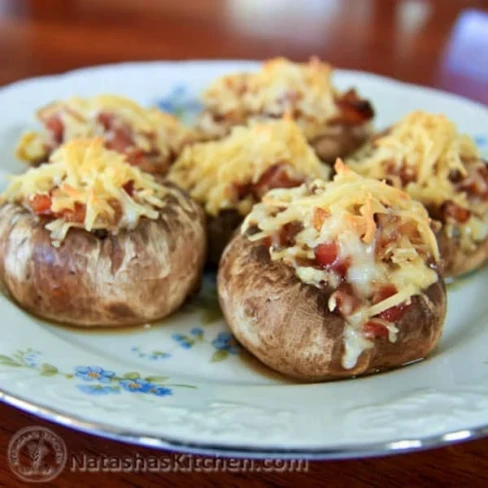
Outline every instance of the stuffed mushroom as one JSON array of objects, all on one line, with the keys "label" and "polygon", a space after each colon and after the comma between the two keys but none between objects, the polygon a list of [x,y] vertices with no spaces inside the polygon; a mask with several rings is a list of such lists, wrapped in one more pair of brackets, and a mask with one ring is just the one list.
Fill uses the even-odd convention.
[{"label": "stuffed mushroom", "polygon": [[333,164],[337,157],[342,157],[356,150],[371,135],[371,122],[374,116],[374,112],[369,102],[360,98],[354,89],[341,93],[333,87],[331,82],[332,68],[314,57],[307,63],[294,63],[282,58],[276,58],[265,63],[261,70],[255,73],[242,73],[223,76],[211,84],[202,95],[204,109],[197,126],[204,138],[213,139],[224,137],[233,126],[245,124],[250,120],[256,120],[278,118],[288,112],[299,125],[309,142],[323,162]]},{"label": "stuffed mushroom", "polygon": [[365,176],[386,180],[390,184],[403,190],[426,207],[432,218],[440,223],[437,235],[442,258],[445,276],[450,277],[458,276],[480,267],[488,258],[488,168],[471,138],[458,132],[455,125],[444,116],[417,111],[408,115],[384,133],[378,136],[359,151],[348,163],[356,171]]},{"label": "stuffed mushroom", "polygon": [[372,373],[400,366],[426,357],[439,340],[446,311],[446,289],[438,271],[439,251],[427,212],[422,205],[411,200],[406,194],[379,181],[363,178],[338,163],[336,178],[331,182],[316,181],[294,189],[271,190],[246,218],[241,228],[223,253],[218,275],[219,300],[226,319],[236,338],[262,362],[281,373],[307,381],[321,381]]},{"label": "stuffed mushroom", "polygon": [[219,141],[200,143],[187,148],[171,169],[168,179],[189,192],[190,196],[204,207],[208,217],[209,261],[214,264],[218,262],[223,249],[244,217],[270,188],[298,186],[308,180],[316,178],[328,178],[330,169],[321,164],[296,124],[291,119],[274,120],[233,128],[230,135]]},{"label": "stuffed mushroom", "polygon": [[166,316],[174,311],[198,288],[204,262],[206,240],[204,218],[201,208],[176,187],[159,183],[150,175],[128,164],[122,155],[104,148],[101,138],[89,141],[79,140],[62,145],[52,156],[50,162],[14,178],[3,195],[0,210],[0,288],[24,309],[39,317],[61,323],[79,326],[120,326],[146,323]]},{"label": "stuffed mushroom", "polygon": [[184,126],[174,117],[156,108],[144,109],[132,100],[113,95],[101,95],[85,99],[73,97],[65,101],[56,101],[40,109],[37,113],[38,120],[42,123],[44,130],[40,132],[28,132],[23,135],[17,147],[17,156],[22,160],[34,166],[47,162],[51,154],[62,144],[77,138],[103,137],[105,148],[120,152],[125,155],[129,163],[134,165],[147,172],[163,176],[184,146],[192,142],[194,138],[192,131]]}]

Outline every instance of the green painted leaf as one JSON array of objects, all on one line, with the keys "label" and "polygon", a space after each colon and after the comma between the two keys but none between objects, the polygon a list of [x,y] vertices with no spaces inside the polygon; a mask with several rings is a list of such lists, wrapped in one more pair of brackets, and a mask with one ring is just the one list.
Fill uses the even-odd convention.
[{"label": "green painted leaf", "polygon": [[123,375],[124,380],[125,379],[129,379],[133,380],[138,379],[140,378],[140,374],[137,372],[129,372]]},{"label": "green painted leaf", "polygon": [[10,366],[13,368],[19,368],[25,365],[20,362],[21,361],[16,361],[10,357],[9,356],[5,356],[2,354],[0,354],[0,364],[2,364],[5,366]]},{"label": "green painted leaf", "polygon": [[165,386],[176,387],[187,388],[192,389],[196,389],[197,387],[193,385],[179,384],[170,384],[172,385],[167,385]]},{"label": "green painted leaf", "polygon": [[54,366],[48,363],[43,363],[41,366],[41,373],[39,373],[43,376],[53,376],[59,373],[58,369]]},{"label": "green painted leaf", "polygon": [[11,358],[9,356],[1,355],[0,356],[0,364],[2,364],[6,366],[15,367],[19,367],[23,366],[22,364],[15,361]]},{"label": "green painted leaf", "polygon": [[226,359],[228,356],[228,351],[226,350],[219,350],[215,352],[212,357],[211,362],[219,362]]},{"label": "green painted leaf", "polygon": [[145,378],[145,380],[151,383],[155,383],[158,384],[163,383],[168,380],[168,377],[164,376],[149,376]]}]

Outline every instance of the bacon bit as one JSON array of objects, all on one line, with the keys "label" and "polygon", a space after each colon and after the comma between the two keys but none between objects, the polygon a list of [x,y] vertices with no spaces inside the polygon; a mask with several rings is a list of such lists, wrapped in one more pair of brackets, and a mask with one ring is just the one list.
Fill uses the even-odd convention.
[{"label": "bacon bit", "polygon": [[52,215],[51,207],[52,203],[52,199],[50,195],[35,195],[29,200],[29,204],[33,210],[37,215]]},{"label": "bacon bit", "polygon": [[376,224],[380,230],[375,251],[376,257],[381,260],[386,256],[391,243],[396,241],[399,237],[399,217],[383,214],[378,214],[375,216]]},{"label": "bacon bit", "polygon": [[263,245],[268,248],[270,248],[272,245],[272,238],[269,236],[267,236],[262,239],[262,241]]},{"label": "bacon bit", "polygon": [[105,131],[107,131],[111,129],[113,125],[114,121],[114,115],[108,112],[100,112],[97,117],[97,121],[103,126]]},{"label": "bacon bit", "polygon": [[[396,322],[401,319],[411,305],[404,302],[396,306],[390,308],[378,314],[378,318],[380,318],[388,322],[392,323]],[[394,295],[398,292],[397,288],[392,284],[388,284],[383,286],[373,294],[372,301],[373,305],[379,303]]]},{"label": "bacon bit", "polygon": [[119,128],[113,129],[111,139],[106,141],[106,148],[119,152],[124,152],[128,148],[134,144],[132,136],[128,128]]},{"label": "bacon bit", "polygon": [[238,198],[241,199],[253,193],[253,186],[250,182],[245,184],[235,184],[234,187],[236,193]]},{"label": "bacon bit", "polygon": [[378,317],[391,323],[399,321],[403,316],[411,305],[404,302],[396,306],[390,308],[378,314]]},{"label": "bacon bit", "polygon": [[336,260],[336,262],[331,266],[332,270],[336,272],[339,276],[344,279],[346,277],[347,273],[348,270],[351,265],[351,260],[349,257],[343,260]]},{"label": "bacon bit", "polygon": [[117,226],[123,215],[123,211],[119,201],[115,200],[112,200],[109,202],[114,211],[114,216],[113,214],[112,221],[114,226]]},{"label": "bacon bit", "polygon": [[341,113],[337,120],[337,121],[347,125],[358,125],[370,120],[374,117],[374,111],[369,101],[361,99],[355,90],[351,89],[339,97],[337,97],[335,101]]},{"label": "bacon bit", "polygon": [[320,231],[326,218],[330,216],[329,212],[319,207],[317,207],[314,212],[313,221],[314,228],[318,231]]},{"label": "bacon bit", "polygon": [[125,191],[128,195],[128,196],[132,197],[134,193],[134,182],[135,181],[131,180],[129,181],[123,185],[124,192]]},{"label": "bacon bit", "polygon": [[314,251],[317,264],[322,268],[326,268],[331,266],[338,260],[339,248],[336,242],[331,242],[329,243],[319,244]]},{"label": "bacon bit", "polygon": [[303,230],[303,223],[296,221],[290,222],[284,225],[281,229],[279,239],[280,237],[280,246],[292,246],[296,243],[294,240],[297,234]]},{"label": "bacon bit", "polygon": [[276,188],[291,188],[299,186],[303,183],[302,179],[298,180],[289,177],[283,164],[278,164],[272,166],[266,170],[255,184],[251,183],[245,183],[235,184],[233,188],[239,199],[241,199],[251,194],[256,200],[262,200],[265,194],[270,190]]},{"label": "bacon bit", "polygon": [[50,131],[54,139],[57,144],[61,144],[63,141],[64,125],[59,114],[56,114],[44,120],[45,125],[47,130]]},{"label": "bacon bit", "polygon": [[361,303],[354,293],[350,285],[348,284],[342,284],[331,296],[332,301],[335,305],[332,311],[336,310],[342,317],[346,318],[351,315],[355,313],[359,307]]},{"label": "bacon bit", "polygon": [[470,196],[478,197],[484,200],[488,200],[488,169],[487,165],[483,163],[482,165],[470,169],[468,176],[464,179],[459,179],[456,186],[457,190],[466,192]]},{"label": "bacon bit", "polygon": [[383,286],[373,294],[372,301],[373,304],[376,304],[394,295],[398,292],[396,288],[393,284],[388,284]]},{"label": "bacon bit", "polygon": [[86,205],[76,202],[73,210],[63,210],[55,215],[63,218],[66,222],[79,223],[84,223],[86,216]]},{"label": "bacon bit", "polygon": [[277,245],[282,247],[287,246],[292,246],[296,243],[294,240],[297,234],[303,230],[303,224],[297,221],[293,221],[286,224],[282,227],[278,234],[275,234],[274,238],[269,236],[265,237],[262,241],[265,246],[269,247],[273,245]]},{"label": "bacon bit", "polygon": [[283,164],[279,164],[270,167],[267,171],[265,171],[258,181],[253,187],[253,191],[256,197],[259,199],[270,190],[276,188],[292,188],[302,184],[304,180],[297,180],[289,177]]},{"label": "bacon bit", "polygon": [[163,164],[155,162],[152,163],[148,161],[149,154],[145,153],[142,149],[135,147],[131,147],[130,149],[125,151],[126,156],[128,161],[130,165],[136,166],[146,172],[155,173],[163,171]]},{"label": "bacon bit", "polygon": [[384,326],[378,323],[373,320],[369,320],[363,327],[364,335],[367,339],[384,338],[388,338],[388,329]]},{"label": "bacon bit", "polygon": [[398,175],[399,176],[403,186],[405,186],[412,182],[415,182],[417,179],[417,175],[414,169],[406,165],[402,165],[402,166]]},{"label": "bacon bit", "polygon": [[338,274],[342,278],[344,279],[351,264],[350,257],[343,260],[339,259],[339,248],[336,242],[329,243],[319,244],[314,251],[316,264],[323,269],[329,269]]},{"label": "bacon bit", "polygon": [[453,183],[459,183],[463,181],[463,174],[458,170],[454,170],[449,173],[449,180]]},{"label": "bacon bit", "polygon": [[466,223],[471,216],[471,212],[468,210],[460,206],[451,200],[446,200],[441,207],[441,214],[444,220],[451,218],[455,220],[460,223]]}]

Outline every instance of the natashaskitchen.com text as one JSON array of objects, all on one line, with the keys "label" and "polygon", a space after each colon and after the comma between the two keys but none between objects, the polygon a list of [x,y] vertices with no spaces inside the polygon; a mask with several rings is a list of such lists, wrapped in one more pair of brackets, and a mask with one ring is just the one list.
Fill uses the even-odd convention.
[{"label": "natashaskitchen.com text", "polygon": [[188,454],[161,456],[149,456],[135,452],[129,455],[121,456],[110,456],[81,453],[71,455],[67,467],[71,472],[84,473],[98,473],[102,472],[123,473],[147,473],[200,472],[204,473],[221,472],[237,473],[248,472],[264,473],[269,472],[307,472],[309,468],[309,462],[305,460],[291,460],[269,459],[258,460],[252,459],[201,457]]}]

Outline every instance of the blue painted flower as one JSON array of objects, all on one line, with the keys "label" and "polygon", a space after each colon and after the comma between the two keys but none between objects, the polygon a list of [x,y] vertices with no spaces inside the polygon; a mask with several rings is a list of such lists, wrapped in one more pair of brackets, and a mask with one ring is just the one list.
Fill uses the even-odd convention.
[{"label": "blue painted flower", "polygon": [[173,340],[174,340],[179,343],[179,345],[185,349],[190,349],[193,345],[193,343],[188,337],[181,334],[173,334],[172,336]]},{"label": "blue painted flower", "polygon": [[31,352],[23,356],[23,360],[26,365],[32,368],[39,366],[40,362],[40,353],[38,352]]},{"label": "blue painted flower", "polygon": [[172,395],[173,391],[169,388],[155,384],[139,378],[140,379],[128,379],[120,380],[121,387],[127,391],[134,393],[144,393],[153,394],[157,396],[167,396]]},{"label": "blue painted flower", "polygon": [[96,366],[80,366],[75,368],[75,376],[79,377],[85,381],[98,381],[102,383],[110,383],[115,374],[114,372],[106,370],[100,367]]},{"label": "blue painted flower", "polygon": [[171,357],[171,354],[163,352],[155,351],[154,352],[148,355],[148,357],[150,360],[154,360],[165,359]]},{"label": "blue painted flower", "polygon": [[236,340],[231,333],[227,332],[220,332],[217,337],[217,338],[212,341],[212,345],[218,350],[224,350],[232,354],[238,355],[240,353],[241,349]]},{"label": "blue painted flower", "polygon": [[198,337],[202,337],[204,333],[204,330],[202,328],[198,327],[194,328],[190,331],[190,334],[195,336]]},{"label": "blue painted flower", "polygon": [[171,396],[173,393],[173,389],[162,386],[155,386],[149,390],[149,392],[157,396]]},{"label": "blue painted flower", "polygon": [[477,136],[475,136],[474,139],[477,145],[481,146],[485,146],[488,145],[488,138],[487,136],[479,135]]},{"label": "blue painted flower", "polygon": [[162,110],[177,116],[180,117],[185,115],[189,112],[192,113],[196,113],[201,110],[201,105],[199,101],[188,94],[187,89],[184,85],[178,84],[163,98],[157,101],[156,104]]},{"label": "blue painted flower", "polygon": [[76,385],[78,389],[84,393],[92,395],[105,395],[113,393],[120,393],[120,389],[116,387],[100,385],[101,384],[95,385],[80,384]]},{"label": "blue painted flower", "polygon": [[123,379],[119,381],[120,386],[127,391],[132,392],[147,393],[155,385],[143,379],[139,378],[137,379]]}]

